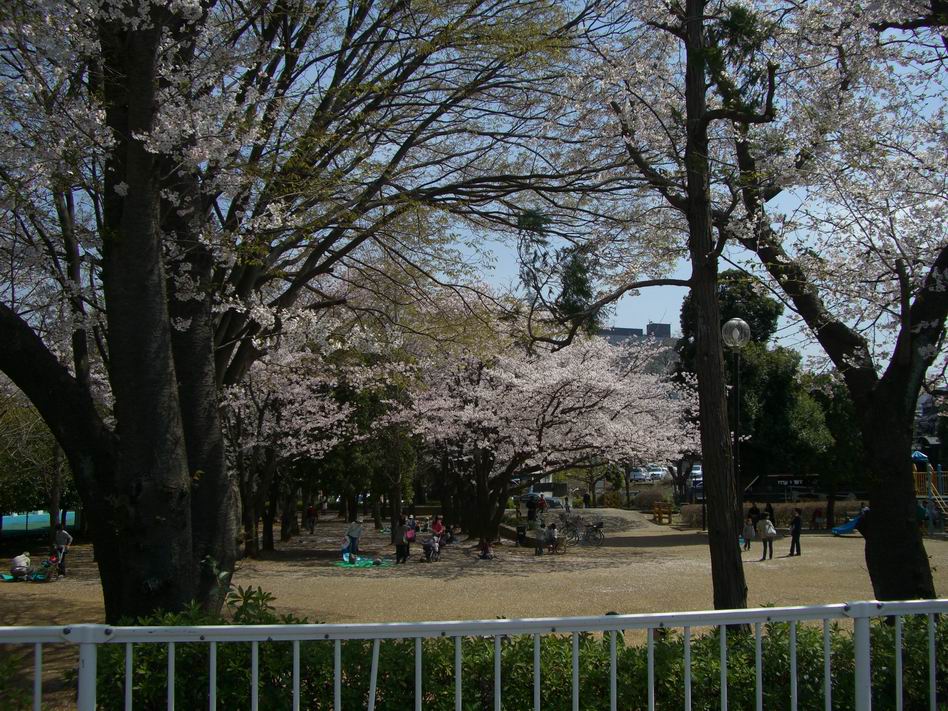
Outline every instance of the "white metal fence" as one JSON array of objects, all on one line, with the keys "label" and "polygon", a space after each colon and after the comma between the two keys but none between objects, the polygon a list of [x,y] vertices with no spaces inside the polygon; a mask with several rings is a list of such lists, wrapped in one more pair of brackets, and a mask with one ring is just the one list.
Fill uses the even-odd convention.
[{"label": "white metal fence", "polygon": [[[493,708],[501,711],[504,690],[501,672],[501,645],[504,638],[525,635],[533,637],[533,708],[541,709],[541,643],[545,635],[571,635],[572,709],[578,711],[584,683],[580,676],[580,633],[602,633],[609,641],[609,709],[626,708],[617,693],[616,635],[636,630],[644,632],[647,649],[648,710],[656,709],[655,648],[657,630],[682,630],[685,708],[692,709],[692,631],[698,627],[718,630],[720,642],[720,709],[728,709],[728,628],[739,624],[753,631],[755,646],[755,703],[757,711],[763,711],[763,627],[770,623],[789,623],[789,709],[798,709],[797,624],[823,624],[823,707],[828,711],[833,707],[831,624],[849,619],[853,627],[854,703],[856,711],[868,711],[872,704],[870,619],[884,617],[893,622],[895,646],[890,652],[895,676],[895,697],[882,700],[887,708],[903,709],[903,617],[920,617],[927,622],[927,702],[931,711],[938,709],[937,682],[936,616],[948,612],[948,600],[885,602],[870,601],[814,606],[591,617],[407,623],[176,627],[116,627],[82,623],[65,627],[0,627],[0,644],[33,646],[33,709],[41,709],[44,645],[79,645],[78,710],[93,711],[97,705],[97,650],[103,645],[125,645],[124,709],[133,709],[135,645],[165,645],[167,652],[167,709],[175,709],[175,644],[208,644],[208,708],[218,708],[217,645],[249,642],[251,649],[247,706],[253,711],[260,709],[259,645],[286,642],[292,645],[292,682],[286,693],[294,711],[301,708],[300,679],[300,643],[319,642],[334,645],[332,709],[342,711],[343,673],[341,647],[344,640],[372,641],[367,707],[373,711],[376,704],[380,640],[414,640],[414,709],[423,709],[424,638],[450,638],[454,640],[454,706],[461,711],[464,700],[462,642],[464,638],[493,638]],[[331,706],[327,697],[318,708]],[[314,708],[312,701],[302,707]]]}]

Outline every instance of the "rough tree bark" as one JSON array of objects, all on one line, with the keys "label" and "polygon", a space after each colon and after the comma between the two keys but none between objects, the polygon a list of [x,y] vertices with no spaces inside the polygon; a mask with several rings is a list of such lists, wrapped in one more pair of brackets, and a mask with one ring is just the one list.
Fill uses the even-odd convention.
[{"label": "rough tree bark", "polygon": [[689,229],[689,250],[692,266],[691,291],[697,312],[695,369],[697,374],[700,412],[700,430],[704,469],[705,494],[707,498],[709,540],[715,609],[746,608],[747,588],[739,548],[734,542],[740,526],[740,518],[736,511],[736,492],[728,420],[717,289],[717,255],[713,247],[709,174],[705,62],[706,53],[703,18],[705,2],[701,0],[688,0],[686,12],[686,98],[687,140],[685,154],[687,177],[687,203],[685,212]]},{"label": "rough tree bark", "polygon": [[116,451],[116,479],[108,522],[115,534],[116,553],[122,562],[121,574],[113,577],[113,589],[105,591],[107,612],[118,610],[133,617],[160,609],[179,610],[195,597],[197,573],[192,545],[190,479],[173,355],[158,210],[159,175],[156,156],[145,147],[141,138],[154,128],[157,105],[157,55],[163,27],[157,16],[149,28],[130,30],[120,21],[100,24],[106,121],[117,143],[107,156],[103,200],[103,289],[105,295],[111,382],[119,436]]},{"label": "rough tree bark", "polygon": [[[108,621],[150,613],[157,609],[181,609],[193,599],[218,600],[217,576],[202,575],[201,560],[213,559],[218,570],[232,568],[234,535],[232,489],[217,478],[224,472],[215,392],[193,384],[207,381],[213,369],[206,325],[198,320],[182,342],[172,330],[162,244],[160,158],[145,148],[142,140],[154,126],[158,103],[158,52],[165,31],[192,32],[170,9],[152,4],[149,21],[132,30],[122,19],[101,20],[97,26],[102,62],[95,73],[114,142],[106,153],[102,213],[102,281],[106,308],[109,375],[114,399],[115,433],[106,428],[88,395],[85,332],[73,333],[75,377],[63,369],[28,325],[7,307],[0,308],[0,330],[6,337],[0,350],[0,366],[34,403],[60,444],[73,471],[85,512],[89,515]],[[62,220],[67,259],[76,252],[68,219]],[[66,219],[72,210],[66,194],[58,207]]]}]

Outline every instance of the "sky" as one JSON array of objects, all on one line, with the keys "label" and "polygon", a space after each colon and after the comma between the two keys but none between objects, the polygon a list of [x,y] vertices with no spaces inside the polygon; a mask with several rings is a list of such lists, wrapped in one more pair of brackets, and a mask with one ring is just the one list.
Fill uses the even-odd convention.
[{"label": "sky", "polygon": [[[644,329],[650,323],[669,323],[673,337],[680,337],[680,311],[682,302],[689,289],[684,287],[663,286],[644,289],[637,295],[625,296],[615,306],[611,315],[606,321],[607,326]],[[804,368],[810,360],[809,369],[822,370],[825,366],[826,357],[819,345],[814,342],[799,323],[792,322],[788,317],[789,312],[786,308],[778,323],[778,330],[771,343],[798,351],[804,356]],[[488,282],[500,287],[516,288],[519,282],[517,256],[515,251],[507,245],[494,241],[490,248],[495,257],[493,272],[485,276]],[[669,278],[689,279],[691,271],[689,263],[683,259]],[[732,264],[722,260],[720,270],[732,268]]]},{"label": "sky", "polygon": [[[638,296],[624,296],[613,309],[613,313],[605,324],[609,326],[644,329],[648,323],[670,323],[673,336],[680,336],[680,314],[681,304],[688,290],[683,287],[668,287],[643,288]],[[505,245],[495,242],[490,247],[496,258],[492,274],[485,275],[489,283],[505,287],[516,287],[519,281],[517,257],[516,252]],[[683,261],[671,276],[675,278],[689,278],[691,268]]]}]

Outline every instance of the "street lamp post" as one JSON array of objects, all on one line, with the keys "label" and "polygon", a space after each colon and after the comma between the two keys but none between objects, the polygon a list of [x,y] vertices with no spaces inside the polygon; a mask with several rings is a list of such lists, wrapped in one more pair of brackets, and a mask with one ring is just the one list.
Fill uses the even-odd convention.
[{"label": "street lamp post", "polygon": [[[751,333],[749,325],[743,320],[739,318],[731,318],[722,327],[722,337],[724,344],[734,352],[736,367],[734,446],[734,456],[735,476],[738,501],[738,513],[742,514],[743,495],[741,473],[739,436],[740,424],[740,351],[750,341]],[[742,516],[738,515],[740,521]]]}]

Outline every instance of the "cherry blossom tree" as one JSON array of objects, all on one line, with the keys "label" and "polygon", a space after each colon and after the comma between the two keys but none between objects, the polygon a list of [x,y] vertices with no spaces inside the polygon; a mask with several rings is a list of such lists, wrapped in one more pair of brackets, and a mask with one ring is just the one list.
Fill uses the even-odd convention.
[{"label": "cherry blossom tree", "polygon": [[536,481],[543,476],[572,468],[628,461],[633,458],[672,459],[696,436],[685,415],[693,398],[644,369],[653,353],[646,347],[614,347],[601,339],[593,338],[556,352],[544,348],[532,354],[513,346],[490,358],[472,356],[431,363],[422,370],[422,384],[412,409],[405,412],[427,443],[445,452],[468,484],[467,489],[473,497],[471,532],[483,541],[493,541],[504,512],[513,478]]},{"label": "cherry blossom tree", "polygon": [[[747,218],[735,238],[751,252],[840,373],[854,406],[865,456],[864,469],[872,513],[865,529],[867,567],[878,599],[905,599],[936,596],[927,555],[913,517],[916,501],[910,458],[915,405],[930,368],[945,356],[945,325],[948,314],[948,235],[944,224],[948,186],[944,147],[945,46],[942,36],[923,25],[907,27],[926,14],[924,5],[910,4],[867,8],[827,6],[809,21],[833,28],[838,40],[824,43],[823,53],[835,52],[838,61],[822,72],[824,123],[811,125],[809,136],[797,136],[791,145],[775,152],[771,137],[736,121],[734,145],[738,174],[733,184]],[[796,184],[799,204],[789,211],[780,200]],[[878,33],[885,27],[913,29],[909,32]],[[793,156],[792,170],[785,164]]]},{"label": "cherry blossom tree", "polygon": [[[37,407],[66,453],[92,521],[108,619],[183,606],[196,597],[211,607],[220,602],[219,574],[232,569],[237,535],[236,508],[218,411],[218,388],[237,384],[260,355],[259,339],[278,332],[290,308],[317,310],[339,304],[325,284],[361,273],[363,283],[394,278],[407,290],[419,278],[452,279],[461,255],[449,247],[461,220],[481,226],[510,223],[518,195],[609,193],[617,177],[596,167],[552,173],[534,160],[546,118],[527,97],[560,75],[555,60],[585,21],[609,3],[596,0],[563,8],[557,2],[447,3],[422,7],[402,2],[159,2],[151,0],[18,0],[6,4],[2,22],[2,197],[4,252],[16,267],[0,308],[0,366]],[[107,374],[112,411],[103,416],[92,397],[88,374],[97,359]],[[383,274],[376,269],[381,254],[398,267]]]},{"label": "cherry blossom tree", "polygon": [[[689,285],[698,311],[697,347],[705,466],[711,472],[709,496],[712,512],[731,499],[728,427],[721,383],[720,347],[713,293],[719,259],[740,260],[786,299],[842,374],[861,418],[876,524],[867,531],[867,564],[879,599],[926,597],[934,594],[927,558],[911,516],[914,499],[909,461],[912,410],[927,370],[944,359],[946,237],[944,230],[945,181],[944,138],[945,61],[944,20],[937,3],[742,3],[696,1],[635,4],[622,17],[627,29],[592,44],[587,76],[576,83],[564,110],[590,115],[588,141],[610,140],[623,147],[643,188],[638,197],[641,224],[635,234],[652,234],[653,251],[688,257],[693,269],[689,280],[665,280],[654,268],[661,261],[642,259],[643,240],[597,236],[583,244],[590,264],[606,277],[604,288],[587,298],[582,317],[639,288],[665,284]],[[715,605],[743,605],[743,581],[724,542],[732,536],[732,521],[712,514],[712,565],[716,580]],[[754,261],[743,260],[740,246],[750,251]]]}]

